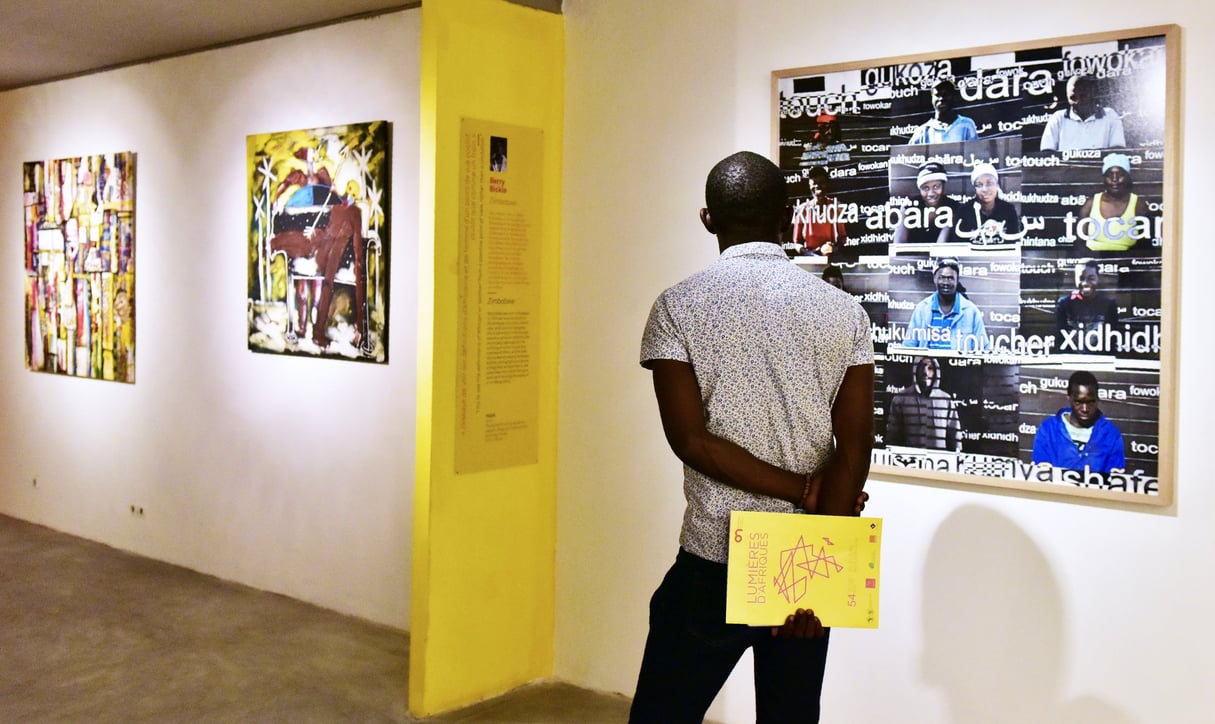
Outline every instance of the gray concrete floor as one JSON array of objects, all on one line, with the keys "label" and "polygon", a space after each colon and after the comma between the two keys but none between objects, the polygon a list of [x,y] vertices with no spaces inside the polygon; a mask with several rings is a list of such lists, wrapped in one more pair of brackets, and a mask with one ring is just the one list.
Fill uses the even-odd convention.
[{"label": "gray concrete floor", "polygon": [[[409,639],[406,633],[149,559],[0,515],[0,722],[410,722],[407,697]],[[559,683],[539,683],[515,690],[505,696],[424,721],[548,724],[627,721],[628,698],[592,692]]]}]

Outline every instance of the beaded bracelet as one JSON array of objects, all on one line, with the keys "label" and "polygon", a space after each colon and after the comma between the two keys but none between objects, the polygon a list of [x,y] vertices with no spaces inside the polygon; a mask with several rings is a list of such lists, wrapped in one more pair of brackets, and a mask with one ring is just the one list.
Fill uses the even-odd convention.
[{"label": "beaded bracelet", "polygon": [[[810,513],[815,513],[817,500],[810,501],[811,493],[818,493],[814,489],[814,482],[817,475],[814,471],[806,474],[804,487],[799,506],[803,510]],[[813,495],[817,499],[817,494]]]}]

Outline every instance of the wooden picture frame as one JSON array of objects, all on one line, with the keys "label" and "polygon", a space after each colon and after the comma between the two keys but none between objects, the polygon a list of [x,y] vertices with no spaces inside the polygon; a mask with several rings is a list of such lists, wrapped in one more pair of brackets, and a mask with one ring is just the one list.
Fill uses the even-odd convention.
[{"label": "wooden picture frame", "polygon": [[884,479],[990,486],[1151,505],[1169,505],[1174,495],[1179,261],[1180,27],[1168,25],[772,72],[773,156],[786,175],[793,224],[783,241],[791,258],[813,273],[836,277],[870,314],[876,351],[874,475]]}]

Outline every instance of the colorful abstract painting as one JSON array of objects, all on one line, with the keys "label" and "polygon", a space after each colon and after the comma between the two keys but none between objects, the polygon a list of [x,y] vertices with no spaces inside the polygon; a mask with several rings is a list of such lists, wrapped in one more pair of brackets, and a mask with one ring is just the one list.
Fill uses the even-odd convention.
[{"label": "colorful abstract painting", "polygon": [[27,368],[36,371],[133,383],[135,379],[135,154],[128,152],[24,163],[23,171],[26,355]]},{"label": "colorful abstract painting", "polygon": [[247,138],[247,170],[249,182],[248,285],[248,346],[252,351],[377,362],[387,362],[389,238],[388,211],[390,158],[388,121],[254,135]]}]

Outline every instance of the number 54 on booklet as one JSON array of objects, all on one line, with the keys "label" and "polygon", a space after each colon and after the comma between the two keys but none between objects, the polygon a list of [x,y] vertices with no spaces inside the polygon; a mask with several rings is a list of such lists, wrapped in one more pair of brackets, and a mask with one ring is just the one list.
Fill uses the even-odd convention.
[{"label": "number 54 on booklet", "polygon": [[731,515],[731,533],[729,547],[726,622],[753,625],[779,625],[798,608],[812,609],[825,626],[863,628],[877,628],[879,617],[881,519],[814,515],[734,511]]}]

